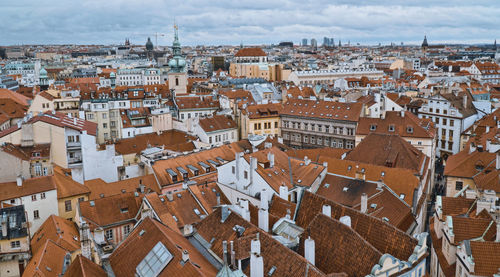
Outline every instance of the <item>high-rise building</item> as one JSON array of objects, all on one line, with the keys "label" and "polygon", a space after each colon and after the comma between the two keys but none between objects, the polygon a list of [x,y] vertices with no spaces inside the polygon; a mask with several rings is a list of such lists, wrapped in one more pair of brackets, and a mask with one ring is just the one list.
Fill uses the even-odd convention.
[{"label": "high-rise building", "polygon": [[302,46],[307,46],[308,44],[308,39],[307,38],[303,38],[302,41]]},{"label": "high-rise building", "polygon": [[333,47],[335,46],[334,42],[334,38],[332,38],[334,37],[330,38],[330,46]]},{"label": "high-rise building", "polygon": [[323,46],[325,47],[329,47],[330,45],[330,41],[328,37],[324,37],[323,40]]},{"label": "high-rise building", "polygon": [[315,48],[317,47],[317,40],[314,38],[312,38],[311,41],[311,46]]}]

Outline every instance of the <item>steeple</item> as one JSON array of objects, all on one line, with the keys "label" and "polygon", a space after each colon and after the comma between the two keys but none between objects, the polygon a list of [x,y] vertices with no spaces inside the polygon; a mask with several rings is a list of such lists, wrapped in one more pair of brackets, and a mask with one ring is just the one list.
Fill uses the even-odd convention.
[{"label": "steeple", "polygon": [[174,26],[174,39],[172,47],[173,54],[173,58],[168,62],[169,66],[173,72],[180,72],[184,71],[184,66],[185,68],[186,63],[185,59],[182,57],[181,46],[178,36],[178,27],[175,23]]},{"label": "steeple", "polygon": [[428,44],[427,39],[425,34],[423,42],[421,46],[423,48],[427,48],[428,46]]}]

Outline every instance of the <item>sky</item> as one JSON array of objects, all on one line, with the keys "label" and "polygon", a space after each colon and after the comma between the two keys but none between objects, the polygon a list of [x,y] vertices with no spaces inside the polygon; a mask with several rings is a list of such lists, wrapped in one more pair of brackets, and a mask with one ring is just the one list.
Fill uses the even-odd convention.
[{"label": "sky", "polygon": [[0,7],[0,45],[39,44],[120,44],[128,37],[133,44],[144,44],[149,36],[155,44],[157,32],[159,45],[170,45],[173,39],[173,29],[174,19],[178,26],[181,45],[240,45],[276,44],[282,41],[292,41],[297,44],[304,38],[316,38],[321,45],[324,36],[334,38],[337,44],[339,39],[344,43],[368,45],[396,43],[420,44],[426,34],[430,43],[492,43],[496,39],[500,39],[500,0],[452,0],[444,1],[422,0],[418,1],[408,0],[357,0],[353,1],[341,0],[235,0],[60,0],[2,0]]}]

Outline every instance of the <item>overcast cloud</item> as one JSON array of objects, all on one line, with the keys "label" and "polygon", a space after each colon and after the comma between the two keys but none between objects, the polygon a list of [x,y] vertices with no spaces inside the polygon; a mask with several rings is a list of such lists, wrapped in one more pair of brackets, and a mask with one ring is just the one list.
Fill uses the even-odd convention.
[{"label": "overcast cloud", "polygon": [[401,0],[384,1],[366,0],[349,1],[345,0],[330,1],[324,0],[313,1],[301,0],[255,0],[251,1],[225,0],[186,0],[182,1],[158,0],[20,0],[2,0],[0,4],[0,45],[27,44],[61,44],[65,43],[88,44],[118,44],[128,37],[132,43],[144,44],[148,36],[154,41],[155,32],[167,34],[158,38],[159,45],[171,45],[174,17],[179,26],[181,44],[185,45],[257,44],[291,41],[299,43],[302,38],[316,38],[321,45],[324,36],[334,37],[337,44],[339,38],[344,42],[371,44],[396,42],[420,43],[426,33],[430,43],[445,42],[492,43],[495,38],[500,38],[500,0],[485,0],[467,1],[463,0],[443,1],[423,0],[419,1]]}]

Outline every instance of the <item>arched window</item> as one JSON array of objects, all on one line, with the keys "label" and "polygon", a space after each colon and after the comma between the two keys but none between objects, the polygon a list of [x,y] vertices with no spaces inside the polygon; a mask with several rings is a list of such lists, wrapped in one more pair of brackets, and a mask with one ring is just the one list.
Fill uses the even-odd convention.
[{"label": "arched window", "polygon": [[176,76],[175,84],[176,82],[176,86],[179,86],[179,80]]}]

